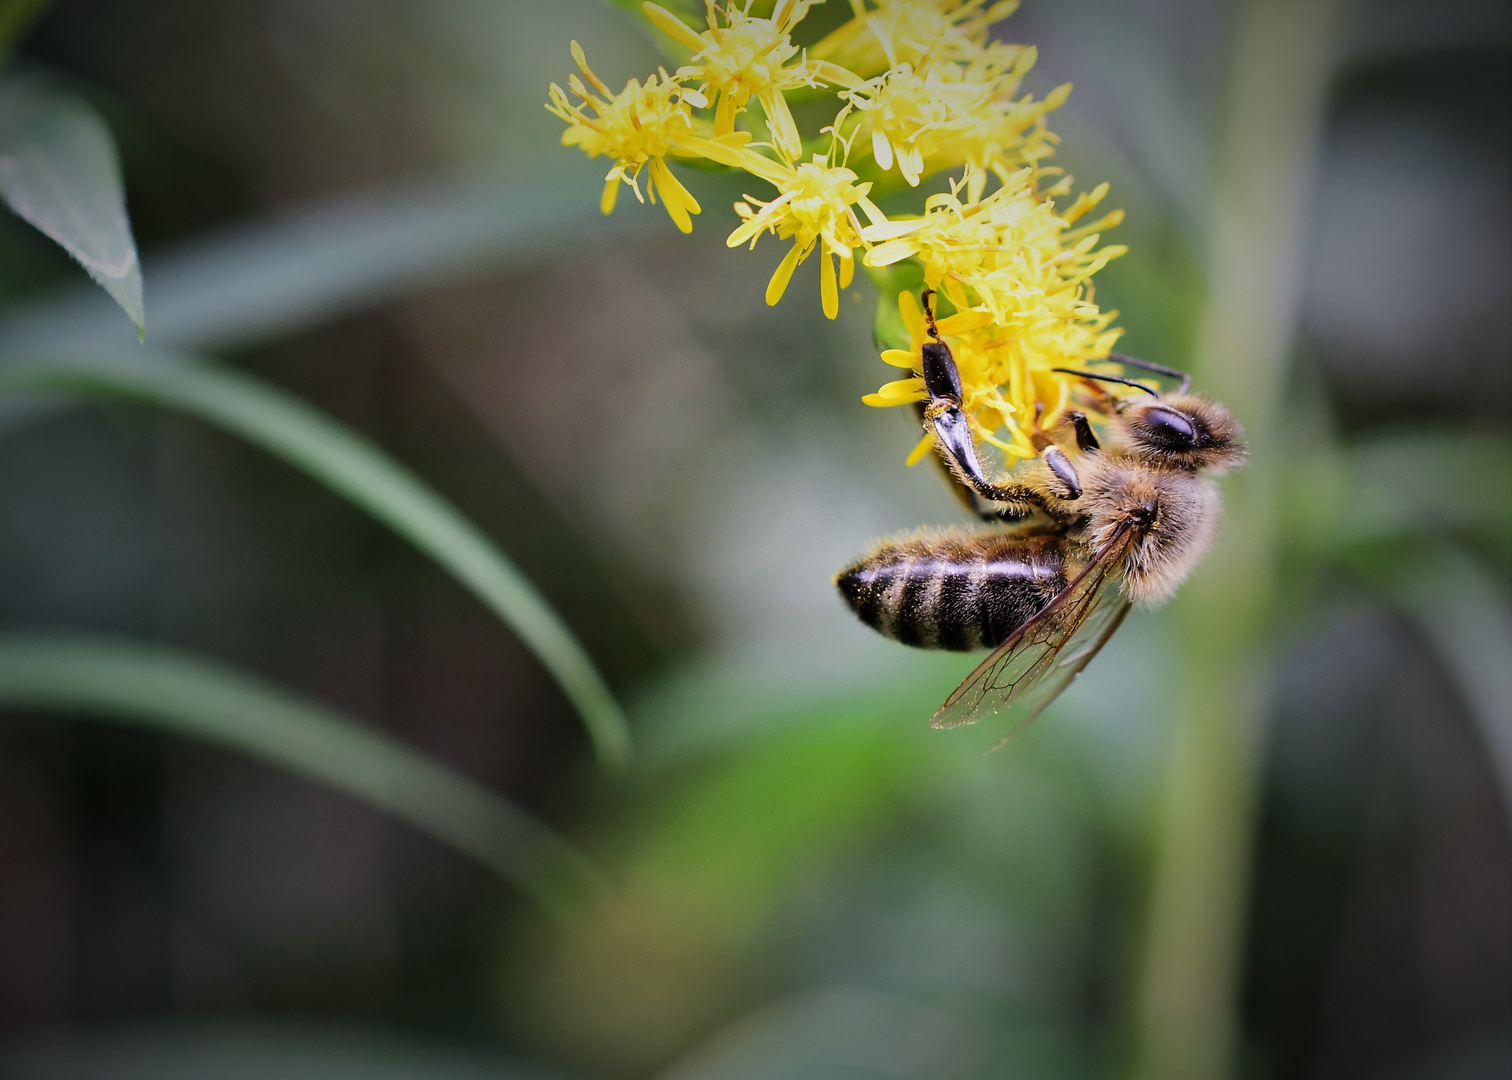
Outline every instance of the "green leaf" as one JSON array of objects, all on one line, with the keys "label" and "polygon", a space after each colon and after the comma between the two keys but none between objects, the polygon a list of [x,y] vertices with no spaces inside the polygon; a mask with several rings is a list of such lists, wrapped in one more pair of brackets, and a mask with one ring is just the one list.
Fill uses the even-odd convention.
[{"label": "green leaf", "polygon": [[145,332],[141,271],[126,209],[122,181],[110,132],[101,119],[83,101],[51,91],[33,80],[7,79],[0,87],[0,194],[17,214],[64,248],[124,310],[142,336]]},{"label": "green leaf", "polygon": [[583,648],[526,577],[469,520],[401,465],[364,438],[280,390],[242,374],[185,357],[159,353],[0,362],[0,394],[51,392],[132,399],[186,412],[237,435],[301,469],[392,528],[460,580],[524,641],[558,682],[583,719],[601,762],[614,769],[624,768],[630,757],[630,734],[624,714]]},{"label": "green leaf", "polygon": [[482,863],[553,912],[564,916],[575,903],[603,888],[597,872],[570,844],[484,786],[345,716],[222,665],[178,651],[126,640],[77,635],[20,634],[0,637],[0,705],[86,713],[105,719],[132,721],[240,751],[355,796],[423,830]]},{"label": "green leaf", "polygon": [[[598,246],[628,232],[656,228],[654,217],[623,211],[605,219],[597,207],[603,169],[566,154],[518,183],[445,181],[405,190],[372,191],[342,196],[216,231],[149,258],[154,297],[153,336],[158,347],[204,351],[251,348],[435,284],[477,277]],[[76,351],[129,344],[116,310],[94,291],[69,288],[0,313],[0,346],[9,351]]]}]

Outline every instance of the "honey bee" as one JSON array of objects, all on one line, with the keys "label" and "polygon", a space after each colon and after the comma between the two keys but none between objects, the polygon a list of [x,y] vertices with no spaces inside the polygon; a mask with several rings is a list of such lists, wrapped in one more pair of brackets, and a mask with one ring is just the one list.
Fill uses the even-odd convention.
[{"label": "honey bee", "polygon": [[[993,649],[949,697],[930,721],[938,729],[970,724],[1004,710],[1026,725],[1075,679],[1121,624],[1134,603],[1157,603],[1171,596],[1203,556],[1213,536],[1221,506],[1212,477],[1242,462],[1245,452],[1240,428],[1224,407],[1188,392],[1190,379],[1179,372],[1131,357],[1114,356],[1119,363],[1182,381],[1171,395],[1138,380],[1080,370],[1055,369],[1079,376],[1106,419],[1103,446],[1084,412],[1072,411],[1031,436],[1040,456],[997,482],[986,479],[962,404],[962,387],[952,354],[937,332],[926,289],[924,305],[932,340],[923,345],[922,366],[928,400],[921,409],[924,426],[965,501],[988,525],[967,529],[926,530],[884,541],[836,576],[835,582],[848,606],[867,626],[908,646],[954,650]],[[1145,397],[1114,397],[1100,387],[1105,381],[1137,388]]]}]

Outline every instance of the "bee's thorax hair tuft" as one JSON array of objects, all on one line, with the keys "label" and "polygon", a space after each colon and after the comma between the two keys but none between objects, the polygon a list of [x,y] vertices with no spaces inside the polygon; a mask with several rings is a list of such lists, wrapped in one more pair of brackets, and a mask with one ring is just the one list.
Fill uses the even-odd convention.
[{"label": "bee's thorax hair tuft", "polygon": [[1143,603],[1159,603],[1171,597],[1206,551],[1215,530],[1219,507],[1216,489],[1209,481],[1185,470],[1154,468],[1130,458],[1113,455],[1091,455],[1082,466],[1085,490],[1081,510],[1084,515],[1083,544],[1089,553],[1101,549],[1123,527],[1133,531],[1124,563],[1124,588],[1132,600]]}]

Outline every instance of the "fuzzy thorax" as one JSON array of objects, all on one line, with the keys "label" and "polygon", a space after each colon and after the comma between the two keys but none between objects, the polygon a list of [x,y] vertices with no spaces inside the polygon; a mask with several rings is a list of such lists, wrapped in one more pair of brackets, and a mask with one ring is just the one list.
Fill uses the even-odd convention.
[{"label": "fuzzy thorax", "polygon": [[1127,458],[1093,454],[1080,463],[1086,492],[1079,508],[1084,516],[1083,542],[1091,554],[1113,539],[1120,527],[1128,526],[1133,533],[1124,561],[1124,590],[1133,601],[1155,605],[1170,598],[1203,556],[1213,537],[1219,512],[1218,492],[1212,482],[1185,470],[1151,468]]}]

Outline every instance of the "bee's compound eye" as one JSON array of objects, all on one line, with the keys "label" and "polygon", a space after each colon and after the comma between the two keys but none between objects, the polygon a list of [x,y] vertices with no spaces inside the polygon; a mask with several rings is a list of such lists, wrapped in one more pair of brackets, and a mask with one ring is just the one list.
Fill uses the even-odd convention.
[{"label": "bee's compound eye", "polygon": [[1180,412],[1165,406],[1153,405],[1145,409],[1138,422],[1153,442],[1161,446],[1175,448],[1195,446],[1198,438],[1198,431],[1192,419]]}]

